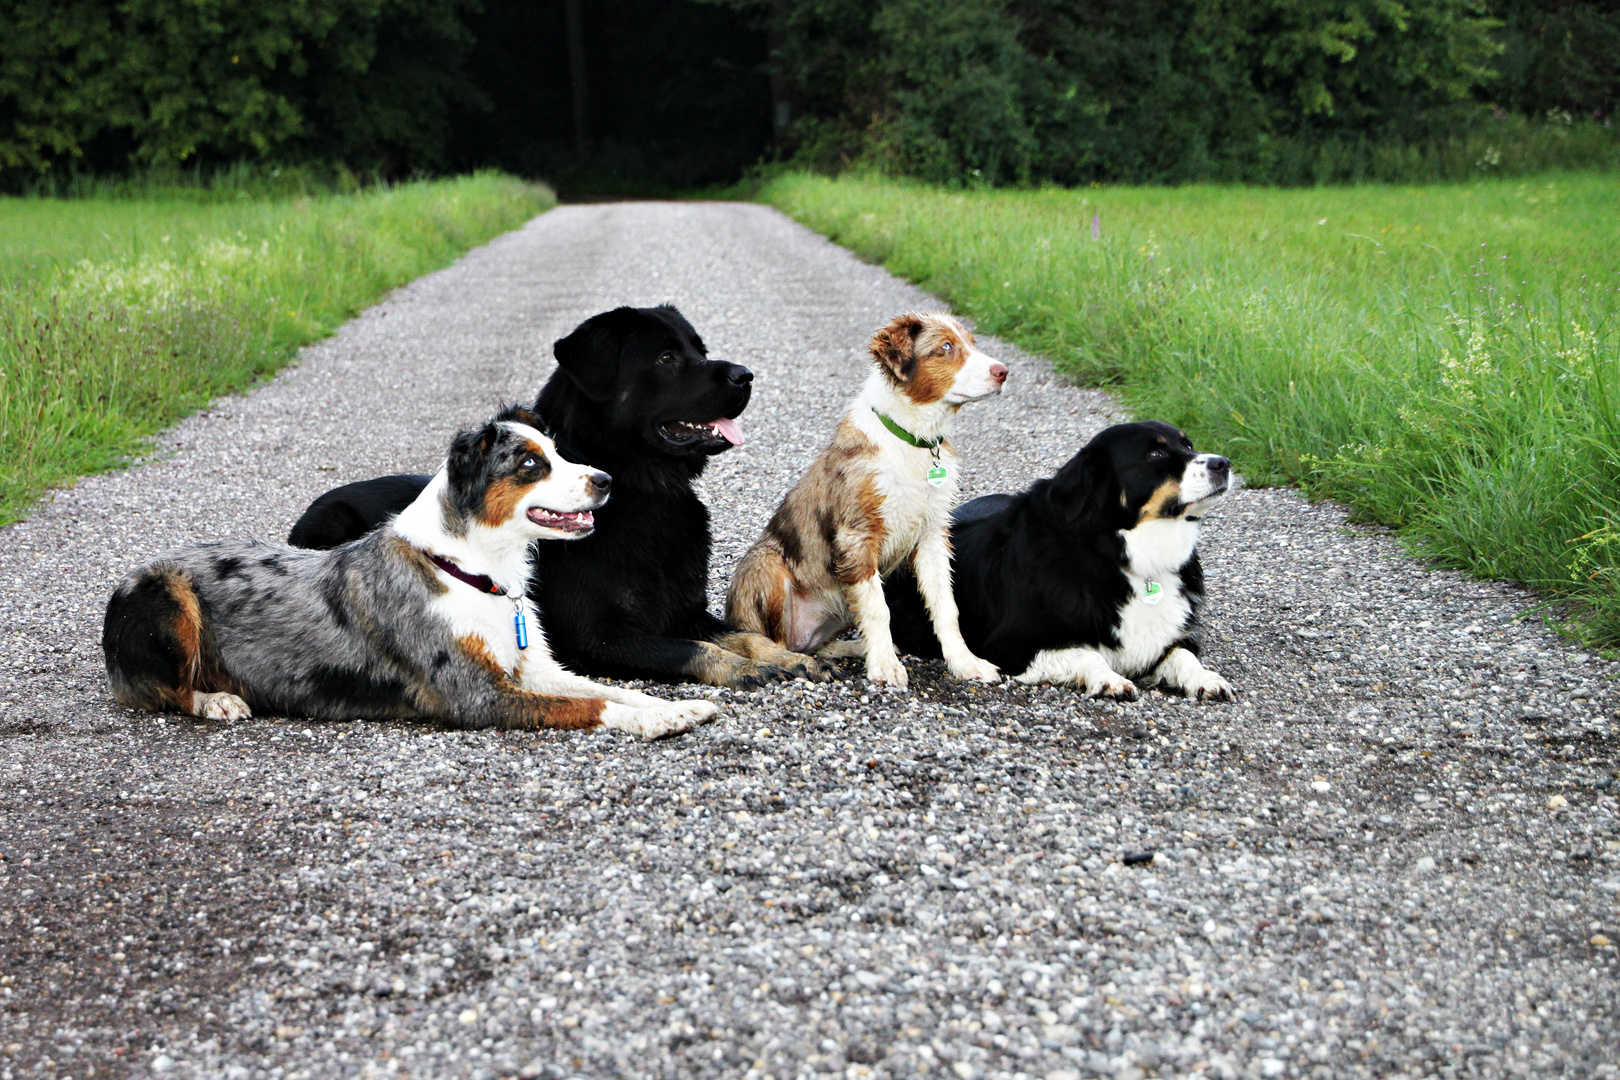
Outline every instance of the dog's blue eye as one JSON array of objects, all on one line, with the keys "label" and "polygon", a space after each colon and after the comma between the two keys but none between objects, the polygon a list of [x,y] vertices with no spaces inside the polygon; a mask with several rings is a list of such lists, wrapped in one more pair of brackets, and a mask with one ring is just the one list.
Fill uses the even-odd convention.
[{"label": "dog's blue eye", "polygon": [[533,468],[537,467],[537,461],[532,457],[524,459],[522,467],[527,468]]}]

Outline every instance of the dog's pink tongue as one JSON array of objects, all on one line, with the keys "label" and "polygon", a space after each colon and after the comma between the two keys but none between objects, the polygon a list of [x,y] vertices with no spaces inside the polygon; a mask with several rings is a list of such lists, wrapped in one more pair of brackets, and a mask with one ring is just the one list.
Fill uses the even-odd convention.
[{"label": "dog's pink tongue", "polygon": [[732,445],[739,446],[744,445],[745,437],[740,427],[734,419],[728,418],[722,418],[711,423],[715,430]]}]

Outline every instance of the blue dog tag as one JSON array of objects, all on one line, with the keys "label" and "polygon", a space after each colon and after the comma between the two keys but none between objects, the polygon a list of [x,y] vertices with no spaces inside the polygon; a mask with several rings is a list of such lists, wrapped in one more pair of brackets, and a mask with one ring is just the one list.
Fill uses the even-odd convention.
[{"label": "blue dog tag", "polygon": [[528,646],[528,639],[525,616],[521,606],[515,608],[513,620],[517,646],[521,650],[526,650]]}]

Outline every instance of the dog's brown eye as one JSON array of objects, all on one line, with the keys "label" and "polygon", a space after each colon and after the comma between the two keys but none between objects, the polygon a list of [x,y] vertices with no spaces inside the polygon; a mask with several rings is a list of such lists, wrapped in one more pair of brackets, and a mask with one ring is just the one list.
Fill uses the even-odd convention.
[{"label": "dog's brown eye", "polygon": [[1165,450],[1155,448],[1157,449],[1150,450],[1148,456],[1151,459],[1162,459],[1168,456]]},{"label": "dog's brown eye", "polygon": [[667,351],[658,356],[658,363],[670,363],[674,361],[675,357],[673,353]]}]

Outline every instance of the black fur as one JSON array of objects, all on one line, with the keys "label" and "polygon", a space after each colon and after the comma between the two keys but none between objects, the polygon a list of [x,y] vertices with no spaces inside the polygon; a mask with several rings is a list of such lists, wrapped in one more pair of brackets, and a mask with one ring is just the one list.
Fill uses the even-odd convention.
[{"label": "black fur", "polygon": [[173,631],[180,610],[164,579],[150,575],[116,593],[104,616],[103,639],[104,658],[108,669],[127,672],[127,680],[135,695],[157,699],[164,689],[182,682],[186,655]]},{"label": "black fur", "polygon": [[[1125,544],[1119,533],[1135,526],[1143,506],[1166,480],[1179,476],[1195,455],[1190,442],[1178,429],[1158,421],[1110,426],[1053,475],[1018,495],[992,494],[963,504],[952,516],[953,580],[964,640],[972,651],[1013,676],[1023,672],[1039,651],[1084,646],[1119,647],[1119,612],[1129,597]],[[901,650],[923,657],[940,657],[941,651],[909,567],[896,572],[884,588],[890,604],[894,642]],[[1196,550],[1180,569],[1181,586],[1193,612],[1176,644],[1198,655],[1196,614],[1205,594],[1202,569]]]},{"label": "black fur", "polygon": [[[587,675],[687,680],[701,646],[733,630],[707,610],[706,591],[711,540],[708,511],[691,488],[711,456],[730,448],[728,441],[665,427],[676,420],[703,423],[740,414],[750,400],[752,373],[743,366],[709,359],[700,336],[674,307],[621,308],[592,317],[554,346],[559,367],[540,392],[534,410],[566,459],[595,466],[613,476],[613,498],[596,512],[596,532],[580,540],[539,542],[531,596],[540,609],[547,638],[558,661]],[[288,538],[295,546],[329,548],[359,537],[404,508],[430,479],[425,476],[392,476],[347,485],[322,495],[306,510]]]},{"label": "black fur", "polygon": [[378,478],[347,484],[327,491],[310,504],[292,528],[287,541],[293,546],[319,550],[328,550],[363,535],[410,504],[432,478],[428,475],[405,474]]}]

